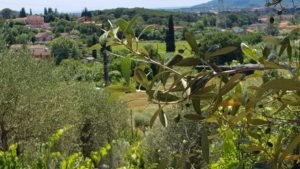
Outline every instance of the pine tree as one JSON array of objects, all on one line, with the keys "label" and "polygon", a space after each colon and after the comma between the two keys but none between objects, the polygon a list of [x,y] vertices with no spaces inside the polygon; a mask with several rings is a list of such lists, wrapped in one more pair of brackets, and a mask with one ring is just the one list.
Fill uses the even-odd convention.
[{"label": "pine tree", "polygon": [[30,16],[32,16],[33,15],[32,10],[30,7]]},{"label": "pine tree", "polygon": [[54,13],[52,9],[53,8],[48,8],[48,14],[53,14]]},{"label": "pine tree", "polygon": [[169,20],[168,29],[166,33],[166,40],[165,38],[166,46],[166,52],[175,52],[175,48],[176,48],[175,44],[175,40],[174,29],[173,17],[174,16],[170,15]]},{"label": "pine tree", "polygon": [[86,16],[90,18],[92,18],[92,13],[89,11],[88,11]]},{"label": "pine tree", "polygon": [[87,8],[85,8],[82,13],[81,16],[82,17],[86,17],[88,15],[88,11]]},{"label": "pine tree", "polygon": [[26,13],[25,8],[22,8],[19,15],[21,19],[22,18],[23,18],[27,16]]},{"label": "pine tree", "polygon": [[48,15],[48,11],[46,7],[44,9],[44,16]]}]

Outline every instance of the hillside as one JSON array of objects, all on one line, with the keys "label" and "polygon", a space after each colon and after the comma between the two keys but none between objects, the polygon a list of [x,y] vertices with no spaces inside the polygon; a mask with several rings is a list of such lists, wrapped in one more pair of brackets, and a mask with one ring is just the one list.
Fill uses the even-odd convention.
[{"label": "hillside", "polygon": [[[242,9],[251,8],[264,7],[264,6],[266,2],[265,0],[228,0],[224,0],[224,8],[227,9]],[[185,8],[184,10],[191,10],[195,11],[195,10],[199,11],[216,9],[220,7],[220,5],[218,2],[218,0],[211,0],[209,2],[193,6],[189,8]],[[291,2],[291,1],[288,0],[284,2],[284,5],[288,8],[292,7],[293,6]],[[295,1],[295,5],[298,6],[300,6],[300,1]]]},{"label": "hillside", "polygon": [[113,20],[121,17],[129,19],[135,16],[136,15],[141,16],[145,23],[150,24],[155,24],[166,25],[169,17],[171,15],[173,15],[176,24],[177,21],[194,22],[200,17],[196,14],[188,12],[180,12],[164,10],[140,8],[117,8],[115,9],[100,10],[92,11],[92,13],[94,18],[101,20],[107,20],[107,18]]},{"label": "hillside", "polygon": [[16,17],[20,14],[18,13],[20,12],[14,11],[8,8],[5,8],[1,10],[0,8],[0,16],[4,18],[5,19],[14,18],[12,17]]}]

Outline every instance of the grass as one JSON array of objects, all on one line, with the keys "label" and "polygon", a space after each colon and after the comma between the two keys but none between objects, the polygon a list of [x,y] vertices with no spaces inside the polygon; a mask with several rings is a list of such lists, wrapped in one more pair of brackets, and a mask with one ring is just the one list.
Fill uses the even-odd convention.
[{"label": "grass", "polygon": [[[153,47],[158,49],[159,54],[162,56],[164,56],[166,52],[166,47],[165,42],[157,41],[142,41],[138,43],[138,47],[141,48],[145,46],[146,45],[153,45]],[[190,49],[189,44],[185,41],[176,41],[176,49],[175,53],[179,53],[178,50],[181,49],[185,50],[183,54],[184,55],[188,56],[189,53],[190,55]],[[113,51],[116,51],[125,49],[125,47],[120,45],[118,46],[113,46]],[[135,44],[133,45],[135,50],[137,48]]]},{"label": "grass", "polygon": [[[157,109],[157,105],[153,104],[152,104],[148,101],[148,97],[146,93],[144,92],[136,92],[134,93],[129,93],[123,94],[120,98],[128,103],[128,107],[135,112],[145,111],[146,109],[147,113],[154,113]],[[138,45],[140,49],[146,45],[153,45],[154,48],[157,48],[160,55],[163,56],[173,55],[174,54],[170,53],[166,55],[166,46],[164,42],[156,41],[140,41]],[[190,56],[190,49],[189,44],[185,41],[177,41],[176,44],[176,52],[174,53],[179,53],[178,50],[181,49],[185,50],[183,54],[186,58]],[[119,45],[120,46],[113,46],[111,50],[115,51],[127,49],[123,46]],[[136,49],[136,45],[134,45],[135,50]]]}]

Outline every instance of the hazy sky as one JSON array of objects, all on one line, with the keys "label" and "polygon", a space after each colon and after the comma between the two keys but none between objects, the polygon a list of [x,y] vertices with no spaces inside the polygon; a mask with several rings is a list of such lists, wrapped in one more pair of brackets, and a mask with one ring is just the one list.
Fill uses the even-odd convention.
[{"label": "hazy sky", "polygon": [[96,9],[107,9],[121,7],[141,7],[150,8],[173,7],[177,7],[190,6],[210,1],[211,0],[0,0],[0,10],[4,8],[10,8],[19,11],[24,6],[27,10],[28,13],[30,7],[34,13],[43,11],[44,7],[49,7],[56,8],[60,11],[67,12],[72,12],[81,11],[85,7],[91,10]]}]

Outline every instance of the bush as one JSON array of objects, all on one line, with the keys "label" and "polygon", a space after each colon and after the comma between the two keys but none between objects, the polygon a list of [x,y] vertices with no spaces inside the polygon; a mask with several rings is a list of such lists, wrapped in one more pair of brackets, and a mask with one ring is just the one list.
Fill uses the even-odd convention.
[{"label": "bush", "polygon": [[241,40],[246,43],[252,45],[258,44],[258,43],[262,42],[262,37],[264,36],[260,33],[247,33],[242,35],[241,36]]},{"label": "bush", "polygon": [[68,81],[71,80],[75,80],[83,82],[94,82],[99,83],[97,82],[102,82],[103,76],[103,64],[98,62],[87,63],[83,63],[80,61],[72,59],[66,59],[61,62],[60,66],[58,66],[55,70],[58,76],[62,77],[63,79]]},{"label": "bush", "polygon": [[79,50],[77,42],[71,39],[66,38],[62,37],[60,37],[53,40],[50,45],[51,47],[51,52],[55,59],[55,64],[58,65],[60,64],[63,59],[72,58],[78,58],[79,56]]},{"label": "bush", "polygon": [[242,62],[243,58],[242,52],[240,48],[240,45],[242,41],[240,37],[234,33],[230,32],[211,32],[204,34],[204,35],[200,40],[200,52],[203,53],[210,51],[210,52],[218,49],[230,46],[233,46],[238,48],[236,51],[226,55],[227,56],[220,56],[217,58],[212,60],[217,64],[222,65],[229,63],[234,60],[238,60],[238,61]]},{"label": "bush", "polygon": [[[202,124],[185,119],[181,119],[179,123],[177,123],[173,120],[169,120],[169,124],[167,128],[163,128],[158,119],[154,125],[153,129],[146,132],[144,145],[145,153],[144,159],[147,164],[155,163],[159,164],[167,162],[167,167],[178,168],[191,168],[192,165],[196,168],[201,168],[205,166],[203,158],[201,154],[201,145],[199,144],[201,139],[200,133],[202,132]],[[177,107],[173,107],[174,110],[165,111],[168,115],[168,119],[174,119],[177,115],[179,113],[183,116],[191,111],[189,107],[181,112],[176,111]]]},{"label": "bush", "polygon": [[92,151],[119,138],[119,133],[127,129],[128,123],[127,124],[128,114],[124,104],[111,98],[108,93],[96,90],[88,84],[71,80],[63,81],[53,73],[56,68],[44,60],[34,58],[29,54],[24,51],[11,54],[6,51],[0,51],[0,74],[2,78],[0,80],[0,114],[2,122],[0,130],[1,136],[0,149],[4,150],[8,150],[10,144],[17,143],[23,159],[28,163],[38,156],[39,145],[47,140],[49,134],[67,125],[74,125],[71,131],[58,143],[54,145],[52,150],[56,150],[66,157],[74,152],[81,152],[85,156],[89,155]]}]

